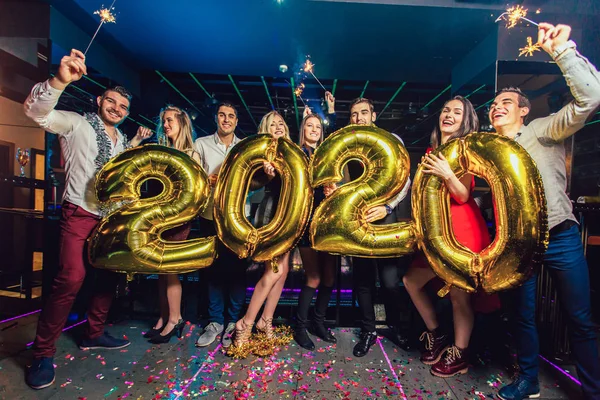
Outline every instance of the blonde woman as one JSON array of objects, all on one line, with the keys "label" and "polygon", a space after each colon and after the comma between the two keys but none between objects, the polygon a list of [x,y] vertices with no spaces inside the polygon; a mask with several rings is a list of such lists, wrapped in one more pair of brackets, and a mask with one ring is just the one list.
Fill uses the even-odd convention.
[{"label": "blonde woman", "polygon": [[[167,343],[175,335],[180,338],[185,324],[181,314],[181,302],[182,288],[178,274],[158,275],[159,287],[160,317],[152,329],[144,335],[152,343]],[[198,153],[193,150],[193,130],[191,120],[188,114],[180,108],[172,106],[167,106],[161,110],[158,128],[158,137],[165,137],[165,144],[187,154],[199,164],[201,161]],[[162,235],[165,240],[172,241],[182,241],[188,238],[191,227],[191,222],[185,224],[169,230]]]},{"label": "blonde woman", "polygon": [[[257,330],[270,339],[274,338],[274,333],[272,325],[273,316],[285,283],[289,268],[289,252],[281,256],[278,261],[278,271],[276,272],[267,264],[263,275],[256,285],[245,315],[236,322],[235,332],[232,345],[239,348],[247,344],[255,321],[264,302],[264,308],[262,314],[256,325]],[[281,180],[272,164],[264,161],[262,171],[254,178],[251,186],[252,190],[265,186],[265,197],[259,209],[264,210],[254,223],[259,227],[268,224],[275,213],[281,188]],[[269,134],[275,138],[285,137],[289,140],[289,129],[282,116],[276,111],[271,111],[262,118],[258,131],[259,134]]]}]

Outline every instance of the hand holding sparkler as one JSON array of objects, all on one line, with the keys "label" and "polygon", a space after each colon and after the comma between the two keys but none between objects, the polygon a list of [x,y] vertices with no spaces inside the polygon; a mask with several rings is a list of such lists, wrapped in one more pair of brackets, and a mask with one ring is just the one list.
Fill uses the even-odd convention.
[{"label": "hand holding sparkler", "polygon": [[70,55],[62,58],[56,75],[50,80],[50,85],[56,89],[63,90],[71,83],[80,80],[84,74],[87,75],[87,68],[85,64],[85,55],[80,51],[72,48]]},{"label": "hand holding sparkler", "polygon": [[325,100],[327,107],[327,113],[330,114],[334,114],[335,112],[335,98],[331,92],[326,90],[325,95]]},{"label": "hand holding sparkler", "polygon": [[552,55],[557,48],[565,44],[569,40],[571,31],[571,26],[559,24],[555,26],[548,23],[540,23],[538,33],[538,43],[548,54]]}]

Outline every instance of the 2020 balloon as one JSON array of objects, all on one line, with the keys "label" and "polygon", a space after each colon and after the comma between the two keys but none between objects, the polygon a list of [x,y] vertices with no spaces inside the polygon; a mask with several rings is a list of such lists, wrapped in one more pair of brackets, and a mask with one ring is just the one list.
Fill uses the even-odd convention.
[{"label": "2020 balloon", "polygon": [[547,214],[543,182],[535,163],[523,147],[502,135],[486,133],[473,133],[463,138],[453,140],[440,147],[433,153],[442,153],[458,177],[470,173],[484,178],[488,183],[492,192],[496,225],[496,234],[493,242],[479,253],[474,253],[456,240],[452,228],[448,190],[440,178],[422,173],[422,166],[417,171],[413,184],[412,201],[413,215],[420,246],[435,273],[447,283],[446,291],[451,284],[471,293],[480,287],[489,294],[521,285],[541,261],[548,244]]},{"label": "2020 balloon", "polygon": [[[210,265],[216,256],[216,236],[176,242],[165,241],[161,237],[161,233],[191,220],[203,210],[208,202],[209,188],[207,175],[199,165],[186,154],[171,148],[150,144],[127,150],[109,161],[97,174],[95,186],[99,201],[107,203],[119,203],[124,205],[105,216],[89,238],[88,248],[90,263],[96,267],[125,273],[162,274],[191,272]],[[163,191],[154,197],[141,199],[141,184],[148,179],[155,179],[163,183]]]},{"label": "2020 balloon", "polygon": [[[241,140],[228,154],[221,168],[215,189],[214,216],[218,235],[222,242],[241,258],[250,257],[257,262],[272,260],[292,249],[301,236],[307,223],[313,200],[313,191],[310,185],[307,173],[308,167],[308,160],[305,154],[296,144],[285,138],[276,139],[267,134],[260,134]],[[247,219],[245,213],[245,205],[252,174],[263,166],[265,161],[273,164],[282,181],[280,197],[275,214],[268,224],[256,229]]]},{"label": "2020 balloon", "polygon": [[[486,179],[490,185],[494,199],[497,233],[493,243],[477,255],[456,241],[451,228],[448,191],[439,178],[417,171],[413,185],[413,222],[387,225],[367,224],[364,217],[369,208],[387,202],[400,191],[409,174],[408,155],[403,145],[389,133],[375,127],[350,126],[335,133],[319,146],[310,163],[310,176],[306,158],[300,149],[286,139],[273,140],[269,135],[258,135],[240,142],[230,153],[222,167],[216,188],[215,219],[221,240],[242,257],[250,256],[259,261],[272,259],[289,250],[302,233],[312,204],[311,176],[313,187],[341,180],[342,167],[349,159],[359,159],[365,167],[365,173],[357,180],[343,185],[317,208],[310,227],[311,239],[316,249],[340,254],[373,257],[392,257],[413,252],[416,242],[424,252],[434,271],[448,284],[470,292],[480,288],[490,293],[521,284],[541,258],[547,246],[548,232],[543,184],[534,162],[523,148],[513,141],[495,134],[478,133],[452,141],[436,150],[443,153],[458,176],[468,172]],[[159,146],[146,146],[125,152],[107,164],[99,175],[96,186],[100,200],[127,200],[133,202],[104,218],[91,240],[90,257],[96,267],[128,272],[153,273],[176,273],[189,271],[208,265],[214,257],[214,238],[207,238],[202,242],[186,241],[191,252],[182,252],[173,244],[161,242],[159,232],[191,219],[202,210],[208,194],[207,177],[191,159]],[[270,224],[256,230],[246,219],[243,210],[251,175],[265,161],[273,162],[284,183],[276,214]],[[152,199],[139,200],[139,184],[150,177],[161,180],[165,186],[163,194]]]}]

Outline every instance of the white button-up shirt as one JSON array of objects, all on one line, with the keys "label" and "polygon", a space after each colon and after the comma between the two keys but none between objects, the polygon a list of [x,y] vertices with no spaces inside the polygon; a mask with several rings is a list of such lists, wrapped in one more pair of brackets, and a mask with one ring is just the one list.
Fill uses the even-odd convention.
[{"label": "white button-up shirt", "polygon": [[[221,166],[227,154],[241,139],[234,135],[232,142],[229,146],[225,145],[221,140],[217,132],[212,135],[196,139],[194,146],[195,150],[199,153],[203,168],[208,175],[217,174],[219,173]],[[207,206],[201,216],[206,219],[213,220],[214,196],[212,189],[209,197],[209,201]]]},{"label": "white button-up shirt", "polygon": [[[63,200],[74,204],[95,215],[99,215],[99,205],[94,188],[97,169],[95,161],[98,154],[97,135],[94,129],[82,115],[72,112],[54,110],[62,91],[55,89],[47,81],[35,85],[25,103],[25,114],[45,130],[58,135],[65,164],[66,179]],[[121,132],[117,130],[119,136],[115,144],[105,131],[111,145],[110,152],[112,158],[124,150],[125,139]]]}]

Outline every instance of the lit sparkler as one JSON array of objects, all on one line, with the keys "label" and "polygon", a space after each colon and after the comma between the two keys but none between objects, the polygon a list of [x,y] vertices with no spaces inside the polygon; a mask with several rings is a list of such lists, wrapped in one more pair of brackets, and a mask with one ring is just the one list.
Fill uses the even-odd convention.
[{"label": "lit sparkler", "polygon": [[314,63],[311,62],[310,59],[307,58],[307,59],[303,67],[303,71],[307,73],[310,73],[318,83],[323,89],[323,90],[327,90],[315,75],[314,72]]},{"label": "lit sparkler", "polygon": [[527,37],[527,45],[519,49],[520,50],[519,57],[525,55],[525,57],[529,56],[533,56],[534,51],[540,51],[540,45],[537,43],[534,44],[532,41],[532,37]]},{"label": "lit sparkler", "polygon": [[[539,24],[527,18],[526,17],[528,9],[526,9],[520,5],[516,5],[509,8],[496,19],[495,22],[499,22],[501,20],[507,21],[506,28],[510,29],[516,26],[519,20],[523,20],[528,22],[536,26],[539,26]],[[535,12],[539,13],[540,9]]]},{"label": "lit sparkler", "polygon": [[113,0],[111,6],[107,8],[101,8],[93,13],[100,16],[100,23],[96,31],[92,37],[90,42],[85,50],[84,55],[87,53],[98,33],[104,23],[116,23],[116,17],[112,12],[114,9],[114,5],[117,0]]},{"label": "lit sparkler", "polygon": [[304,83],[300,83],[294,90],[294,94],[301,100],[305,107],[306,107],[306,104],[303,98],[302,97],[303,90],[305,89],[305,85]]}]

